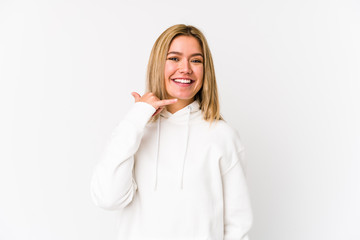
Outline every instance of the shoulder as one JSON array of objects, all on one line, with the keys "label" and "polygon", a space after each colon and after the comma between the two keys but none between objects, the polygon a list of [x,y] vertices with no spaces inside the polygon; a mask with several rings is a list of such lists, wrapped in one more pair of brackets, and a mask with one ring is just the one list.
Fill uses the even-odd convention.
[{"label": "shoulder", "polygon": [[220,137],[225,137],[223,138],[230,139],[239,140],[240,137],[238,131],[232,126],[223,120],[219,120],[219,121],[211,123],[208,127]]},{"label": "shoulder", "polygon": [[241,165],[245,170],[246,164],[244,158],[244,146],[242,140],[238,131],[232,126],[223,120],[220,120],[213,124],[212,123],[210,128],[213,133],[216,144],[214,144],[215,148],[221,153],[221,157],[219,158],[219,162],[222,175],[226,174],[233,166],[235,166],[238,161],[240,161]]},{"label": "shoulder", "polygon": [[217,142],[230,151],[240,151],[244,148],[241,137],[238,131],[232,126],[223,120],[219,120],[219,121],[214,122],[211,124],[209,124],[209,128],[211,133],[217,140]]}]

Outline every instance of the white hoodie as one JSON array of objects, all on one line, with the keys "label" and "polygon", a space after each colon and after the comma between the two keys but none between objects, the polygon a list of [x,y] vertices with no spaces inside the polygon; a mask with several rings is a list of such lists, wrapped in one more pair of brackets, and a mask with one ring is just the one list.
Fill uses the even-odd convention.
[{"label": "white hoodie", "polygon": [[97,206],[111,210],[118,210],[119,224],[119,240],[248,240],[248,232],[252,223],[252,214],[244,172],[243,163],[244,149],[237,132],[222,121],[210,123],[204,120],[197,100],[173,114],[163,109],[157,122],[147,123],[156,109],[149,104],[142,102],[136,102],[128,113],[115,129],[100,162],[95,167],[91,184],[91,193],[93,201]]}]

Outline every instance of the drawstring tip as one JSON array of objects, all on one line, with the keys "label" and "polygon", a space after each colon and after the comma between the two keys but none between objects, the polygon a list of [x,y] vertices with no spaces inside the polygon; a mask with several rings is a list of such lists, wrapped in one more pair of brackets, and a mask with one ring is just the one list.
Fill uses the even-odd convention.
[{"label": "drawstring tip", "polygon": [[156,191],[157,189],[157,182],[156,180],[154,186],[153,190]]},{"label": "drawstring tip", "polygon": [[183,190],[183,182],[181,178],[179,186],[180,190]]}]

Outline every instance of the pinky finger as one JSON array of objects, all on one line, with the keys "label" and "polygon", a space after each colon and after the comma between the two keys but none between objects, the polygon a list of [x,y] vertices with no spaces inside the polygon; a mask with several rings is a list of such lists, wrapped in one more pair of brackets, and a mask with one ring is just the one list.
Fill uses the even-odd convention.
[{"label": "pinky finger", "polygon": [[161,108],[160,106],[152,116],[153,117],[160,113],[164,108],[163,105]]}]

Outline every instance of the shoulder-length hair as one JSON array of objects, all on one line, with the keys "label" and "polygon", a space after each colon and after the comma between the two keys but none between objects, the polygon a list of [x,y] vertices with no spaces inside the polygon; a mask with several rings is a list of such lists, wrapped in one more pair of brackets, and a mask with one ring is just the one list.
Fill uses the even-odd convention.
[{"label": "shoulder-length hair", "polygon": [[[195,37],[199,42],[203,52],[204,58],[203,66],[204,68],[203,84],[200,90],[195,96],[195,98],[199,103],[204,119],[210,122],[221,120],[219,101],[215,73],[212,56],[206,39],[202,32],[197,28],[191,25],[177,24],[166,29],[158,38],[154,44],[151,52],[147,68],[146,85],[146,91],[154,93],[159,99],[166,99],[165,77],[164,74],[166,57],[171,43],[174,38],[182,35]],[[158,115],[153,120],[157,119]]]}]

